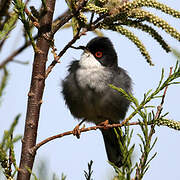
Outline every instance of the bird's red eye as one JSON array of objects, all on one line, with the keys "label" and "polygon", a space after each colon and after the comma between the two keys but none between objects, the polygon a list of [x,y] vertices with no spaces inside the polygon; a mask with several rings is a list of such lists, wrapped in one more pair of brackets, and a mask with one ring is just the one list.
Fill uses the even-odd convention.
[{"label": "bird's red eye", "polygon": [[103,54],[101,51],[97,51],[95,54],[95,55],[97,58],[101,58]]}]

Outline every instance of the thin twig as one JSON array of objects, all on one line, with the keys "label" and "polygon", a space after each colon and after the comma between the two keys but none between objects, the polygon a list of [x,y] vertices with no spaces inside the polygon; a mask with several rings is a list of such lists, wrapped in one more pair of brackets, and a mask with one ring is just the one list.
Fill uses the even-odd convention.
[{"label": "thin twig", "polygon": [[[157,107],[157,110],[154,120],[157,120],[159,118],[162,111],[163,106],[165,98],[167,92],[168,86],[166,86],[164,90],[164,91],[161,101],[160,105]],[[153,124],[152,123],[150,133],[149,140],[153,137],[151,136],[155,133],[154,126],[155,128],[155,124]],[[169,76],[170,77],[172,73],[172,68],[174,67],[170,67],[170,71]]]},{"label": "thin twig", "polygon": [[25,65],[29,64],[29,61],[21,62],[23,61],[18,60],[14,60],[11,62],[23,65]]},{"label": "thin twig", "polygon": [[63,17],[61,21],[57,21],[56,25],[54,26],[52,30],[52,34],[55,34],[65,23],[69,21],[72,17],[77,15],[81,9],[85,6],[88,1],[89,0],[82,0],[79,4],[76,10],[72,12],[68,11],[69,12],[64,18]]},{"label": "thin twig", "polygon": [[[128,123],[128,125],[139,125],[139,122],[133,122],[129,123],[129,120],[137,113],[136,111],[133,113],[127,118],[122,122],[119,124],[104,124],[90,127],[86,128],[82,127],[84,128],[79,129],[80,134],[82,132],[91,131],[89,130],[105,129],[110,128],[121,127]],[[69,135],[74,134],[74,130],[70,131],[69,131],[53,136],[52,136],[44,140],[37,144],[32,148],[31,149],[31,153],[35,153],[39,147],[40,148],[43,145],[49,142],[50,141],[55,140],[53,139],[61,138],[61,137]],[[151,124],[153,123],[148,123],[148,125],[151,125],[151,131],[149,137],[151,140],[153,133],[154,135],[154,125]],[[163,98],[162,96],[161,106],[163,105],[165,96],[167,91],[167,86],[164,91]],[[160,108],[158,108],[155,118],[158,119],[160,112]],[[172,72],[172,67],[170,70],[170,76]],[[70,44],[69,42],[67,46],[70,47],[71,42]]]},{"label": "thin twig", "polygon": [[70,46],[70,48],[77,49],[85,50],[87,48],[84,46],[80,46],[76,47],[74,46]]},{"label": "thin twig", "polygon": [[[73,16],[73,14],[68,10],[53,21],[52,29],[51,34],[55,34],[60,28],[61,27],[70,20]],[[57,64],[60,58],[66,51],[69,47],[70,44],[70,46],[76,42],[76,40],[80,38],[81,37],[75,36],[64,48],[60,53],[59,55],[60,57],[56,59],[54,59],[48,68],[46,72],[46,78],[48,75],[56,64]],[[4,67],[5,65],[11,61],[13,61],[14,57],[16,56],[29,46],[32,44],[30,43],[32,42],[28,41],[18,49],[16,50],[1,63],[0,64],[0,69]],[[93,22],[91,27],[88,30],[89,31],[93,30],[98,27],[98,24],[96,24],[106,16],[107,15],[102,15]],[[87,2],[87,0],[85,0],[81,2],[76,11],[76,14]],[[37,35],[36,35],[32,38],[35,40],[37,39]],[[83,33],[87,32],[87,29],[83,32],[79,35],[83,35]]]},{"label": "thin twig", "polygon": [[[141,179],[140,175],[140,171],[144,171],[142,169],[143,166],[146,162],[147,158],[144,157],[146,157],[145,152],[144,152],[141,157],[140,160],[140,162],[136,170],[136,174],[134,179],[136,180],[140,180]],[[154,120],[158,120],[162,111],[163,106],[165,97],[166,95],[168,86],[166,86],[162,97],[160,105],[157,106],[157,111],[155,115]],[[152,122],[151,127],[148,137],[149,147],[150,145],[150,144],[152,137],[155,132],[155,124],[153,123]],[[170,71],[169,76],[171,76],[172,72],[172,67],[170,67]]]},{"label": "thin twig", "polygon": [[90,20],[90,24],[89,22],[90,26],[91,26],[93,22],[94,14],[96,13],[92,12]]},{"label": "thin twig", "polygon": [[[168,86],[166,86],[164,90],[164,91],[161,101],[160,105],[157,107],[157,111],[155,116],[154,118],[156,121],[159,117],[161,113],[163,104],[164,104],[165,97],[167,92]],[[173,67],[170,67],[170,69],[169,78],[171,76]]]},{"label": "thin twig", "polygon": [[106,17],[107,16],[109,15],[107,14],[103,14],[99,16],[92,24],[96,24]]},{"label": "thin twig", "polygon": [[73,44],[74,44],[83,34],[84,36],[87,31],[87,29],[85,29],[81,32],[78,32],[73,38],[62,50],[58,55],[59,56],[56,56],[52,62],[48,67],[46,71],[46,78],[47,78],[49,74],[57,63],[59,62],[59,60],[64,54],[72,45]]},{"label": "thin twig", "polygon": [[[164,91],[161,101],[160,105],[157,107],[157,111],[154,119],[155,120],[159,119],[160,115],[161,114],[164,102],[168,87],[167,85],[164,90]],[[152,136],[155,132],[154,127],[155,129],[155,124],[152,124],[151,127],[149,138],[150,141],[152,138]],[[172,73],[172,68],[174,67],[170,67],[170,71],[169,76],[170,77]]]},{"label": "thin twig", "polygon": [[[85,29],[80,33],[81,28],[80,28],[76,35],[73,38],[62,50],[58,55],[59,56],[56,56],[52,62],[48,67],[46,71],[46,78],[48,77],[49,73],[50,73],[57,63],[59,63],[59,60],[64,54],[67,50],[68,49],[70,48],[72,44],[74,44],[77,40],[78,39],[87,32],[87,29]],[[52,29],[51,33],[54,34],[55,34],[60,27],[61,27],[67,22],[74,16],[78,14],[81,9],[85,6],[88,1],[89,0],[84,0],[80,2],[76,10],[67,15],[65,19],[64,20],[64,22],[62,19],[61,23],[57,23],[55,27]]]},{"label": "thin twig", "polygon": [[[13,52],[4,60],[0,63],[0,69],[2,68],[8,63],[14,60],[14,56],[15,57],[28,47],[32,44],[31,43],[29,40],[28,42],[26,42],[19,48]],[[65,23],[69,21],[66,17],[69,16],[70,12],[68,11],[67,11],[55,19],[52,26],[53,26],[53,27],[57,25],[55,24],[60,24],[64,25]],[[36,35],[32,38],[35,40],[36,40],[38,36]]]},{"label": "thin twig", "polygon": [[48,67],[46,71],[46,78],[47,78],[49,74],[55,66],[59,61],[59,60],[70,47],[74,47],[72,46],[82,35],[86,35],[86,32],[91,31],[92,31],[98,27],[99,26],[98,22],[103,18],[106,16],[103,15],[98,18],[92,23],[91,24],[88,28],[84,28],[82,32],[81,33],[79,28],[79,30],[75,36],[73,38],[61,51],[52,62]]},{"label": "thin twig", "polygon": [[[70,131],[68,131],[60,134],[49,137],[37,144],[32,148],[31,149],[31,153],[35,153],[41,146],[49,142],[58,138],[60,138],[68,135],[72,135],[74,134],[74,130]],[[113,128],[117,127],[121,127],[125,125],[123,122],[119,124],[106,124],[98,125],[90,127],[85,128],[85,127],[79,129],[80,134],[81,133],[93,130],[102,129]],[[134,125],[139,125],[139,122],[132,122],[127,124],[129,125],[127,126]]]},{"label": "thin twig", "polygon": [[29,11],[26,7],[24,10],[27,15],[32,22],[35,27],[38,28],[40,27],[38,20],[38,19],[33,16],[31,12],[29,12]]},{"label": "thin twig", "polygon": [[[2,62],[0,65],[0,69],[4,67],[5,65],[11,61],[13,61],[14,57],[18,55],[19,54],[30,45],[31,45],[31,42],[29,41],[27,42],[18,49],[16,50],[9,56],[3,61]],[[37,39],[37,36],[35,36],[34,39]]]},{"label": "thin twig", "polygon": [[[12,147],[10,147],[9,150],[9,161],[8,172],[8,176],[11,177],[12,167]],[[12,133],[10,137],[11,139],[11,143],[13,138],[13,137]]]},{"label": "thin twig", "polygon": [[[164,104],[164,100],[167,92],[168,86],[166,86],[166,87],[163,94],[161,104],[162,106]],[[173,67],[170,67],[170,69],[169,78],[172,74],[172,71]]]},{"label": "thin twig", "polygon": [[26,0],[25,3],[26,6],[28,4],[30,0]]}]

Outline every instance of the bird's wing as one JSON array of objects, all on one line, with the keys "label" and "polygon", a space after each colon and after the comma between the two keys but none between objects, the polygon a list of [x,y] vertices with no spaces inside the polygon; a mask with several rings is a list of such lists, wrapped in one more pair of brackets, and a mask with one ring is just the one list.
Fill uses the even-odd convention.
[{"label": "bird's wing", "polygon": [[115,73],[112,83],[114,86],[124,89],[126,92],[131,92],[132,90],[132,81],[127,72],[127,71],[122,68],[118,67],[116,71],[116,75]]}]

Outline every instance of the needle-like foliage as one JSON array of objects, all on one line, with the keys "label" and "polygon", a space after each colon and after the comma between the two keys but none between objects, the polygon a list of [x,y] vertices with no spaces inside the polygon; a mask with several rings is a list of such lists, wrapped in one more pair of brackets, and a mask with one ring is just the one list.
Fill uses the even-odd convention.
[{"label": "needle-like foliage", "polygon": [[[86,32],[91,31],[103,37],[101,30],[109,30],[114,31],[128,38],[139,50],[149,64],[153,65],[151,58],[144,44],[133,31],[133,28],[139,30],[148,34],[167,52],[173,51],[164,39],[156,29],[159,28],[180,42],[180,33],[164,19],[151,12],[150,7],[175,18],[180,18],[180,12],[169,7],[155,0],[66,0],[68,10],[53,21],[53,15],[55,4],[55,0],[41,0],[41,7],[38,11],[34,5],[30,7],[26,4],[30,1],[14,0],[0,1],[0,51],[5,41],[14,27],[19,18],[23,24],[25,35],[25,44],[18,48],[0,64],[0,68],[3,75],[0,81],[0,102],[7,83],[8,72],[5,65],[11,61],[18,62],[13,59],[31,44],[34,49],[35,57],[33,62],[32,81],[28,95],[28,100],[25,131],[23,141],[22,156],[19,170],[16,164],[16,160],[14,150],[14,143],[19,140],[22,136],[13,136],[14,129],[20,116],[16,117],[9,130],[4,132],[4,135],[0,144],[0,162],[4,174],[7,179],[11,179],[16,176],[17,169],[19,179],[29,179],[31,173],[36,180],[37,177],[32,170],[37,149],[44,144],[56,138],[58,138],[74,133],[70,131],[48,138],[37,144],[36,143],[37,133],[40,111],[45,84],[45,80],[64,54],[81,36],[86,34]],[[122,153],[122,162],[123,166],[120,168],[116,167],[112,164],[118,174],[114,179],[127,180],[131,180],[133,175],[136,180],[142,179],[147,171],[151,161],[157,154],[151,154],[157,139],[153,137],[155,130],[157,126],[166,126],[180,131],[180,122],[172,120],[167,117],[167,113],[162,113],[162,107],[164,100],[165,92],[168,86],[179,83],[176,79],[180,77],[180,70],[178,62],[172,74],[164,81],[164,70],[162,70],[162,75],[156,89],[150,90],[144,94],[142,101],[138,101],[133,95],[127,93],[121,89],[110,85],[114,89],[131,101],[132,113],[120,124],[107,124],[106,127],[102,125],[86,128],[81,128],[80,132],[106,128],[121,127],[118,131],[117,136]],[[72,27],[73,33],[73,39],[57,54],[54,42],[54,35],[59,29]],[[138,135],[140,139],[140,149],[141,155],[138,162],[134,162],[133,156],[135,145],[130,142],[134,133],[130,129],[130,125],[138,125],[142,131]],[[92,161],[88,165],[88,171],[84,171],[85,178],[89,180],[92,179]],[[47,59],[49,48],[52,48],[52,52],[54,59],[47,68]],[[163,100],[156,110],[150,104],[151,100],[158,99]],[[39,33],[32,31],[36,27]],[[63,174],[61,180],[67,179]],[[137,118],[135,122],[130,120]],[[55,175],[52,179],[57,179]],[[121,137],[118,135],[121,131]],[[13,3],[10,9],[11,2]]]},{"label": "needle-like foliage", "polygon": [[[109,86],[116,90],[120,93],[130,101],[131,101],[131,107],[135,110],[124,120],[128,126],[131,120],[136,118],[135,115],[139,114],[138,118],[138,122],[134,123],[134,125],[139,125],[141,129],[141,133],[137,133],[142,143],[139,144],[140,148],[141,155],[138,162],[137,161],[133,167],[131,162],[128,167],[124,165],[120,168],[118,168],[113,165],[118,175],[113,180],[131,180],[134,172],[136,177],[132,178],[136,180],[141,180],[144,176],[148,169],[150,165],[151,160],[156,156],[157,153],[151,154],[151,152],[157,142],[157,138],[153,138],[155,131],[155,126],[166,126],[176,130],[180,130],[180,122],[172,120],[167,118],[168,113],[162,114],[162,107],[168,86],[175,84],[179,84],[180,72],[180,67],[177,61],[177,63],[172,74],[170,74],[164,81],[164,68],[162,71],[161,77],[156,89],[154,91],[150,90],[146,93],[144,95],[143,99],[141,103],[131,94],[126,93],[123,89],[116,87],[112,85]],[[119,143],[121,148],[122,156],[127,158],[127,151],[130,155],[129,160],[124,161],[127,163],[131,161],[134,147],[129,150],[127,145],[123,146],[122,139]],[[161,100],[161,104],[157,108],[156,114],[154,114],[154,107],[148,105],[151,101],[157,98]],[[128,140],[130,144],[129,132],[128,134],[127,131],[124,135]],[[164,91],[163,95],[160,94]],[[132,137],[132,134],[130,134],[130,137]],[[127,168],[125,172],[124,168]],[[119,137],[118,135],[117,133],[117,137]]]},{"label": "needle-like foliage", "polygon": [[[93,31],[98,28],[101,29],[112,30],[117,32],[125,36],[134,43],[150,65],[153,65],[151,58],[143,43],[139,39],[134,33],[127,28],[128,27],[139,29],[151,35],[151,37],[157,41],[166,52],[170,52],[171,49],[164,39],[154,27],[160,28],[173,37],[179,41],[180,41],[180,34],[175,28],[170,25],[164,20],[153,13],[143,9],[143,7],[152,8],[159,10],[163,12],[176,18],[180,18],[180,12],[171,8],[166,5],[159,2],[155,0],[135,0],[131,1],[125,0],[90,0],[86,2],[86,6],[73,16],[72,21],[72,25],[74,36],[75,36],[79,29],[83,28],[87,28],[88,30]],[[67,2],[68,6],[72,12],[74,12],[79,2],[75,0],[69,0],[65,2]],[[88,21],[88,16],[85,12],[91,12],[93,18],[95,13],[98,15],[96,21]]]},{"label": "needle-like foliage", "polygon": [[[22,136],[18,135],[14,137],[13,138],[13,133],[15,128],[18,123],[18,121],[20,117],[20,115],[17,115],[14,120],[12,124],[11,125],[9,130],[4,131],[4,134],[2,139],[0,143],[0,164],[2,168],[4,174],[7,179],[10,179],[14,177],[18,169],[16,162],[15,154],[14,149],[14,144],[22,138]],[[12,166],[13,164],[13,167],[10,167]],[[12,169],[13,168],[13,171]]]}]

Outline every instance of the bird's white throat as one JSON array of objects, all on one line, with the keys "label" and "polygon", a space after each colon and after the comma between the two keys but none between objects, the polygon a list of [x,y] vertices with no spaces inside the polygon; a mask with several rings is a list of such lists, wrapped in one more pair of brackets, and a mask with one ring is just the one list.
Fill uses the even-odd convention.
[{"label": "bird's white throat", "polygon": [[87,52],[86,52],[84,53],[83,53],[79,62],[80,68],[77,70],[76,75],[79,86],[83,88],[89,87],[96,90],[98,92],[104,91],[108,86],[108,79],[111,78],[112,74],[111,72],[107,71],[105,67],[101,65],[101,64],[91,53]]},{"label": "bird's white throat", "polygon": [[81,58],[79,62],[79,64],[81,67],[82,68],[93,69],[91,68],[95,69],[93,68],[103,69],[103,66],[99,63],[101,62],[97,61],[93,55],[94,54],[92,54],[89,52],[84,52],[81,56]]}]

